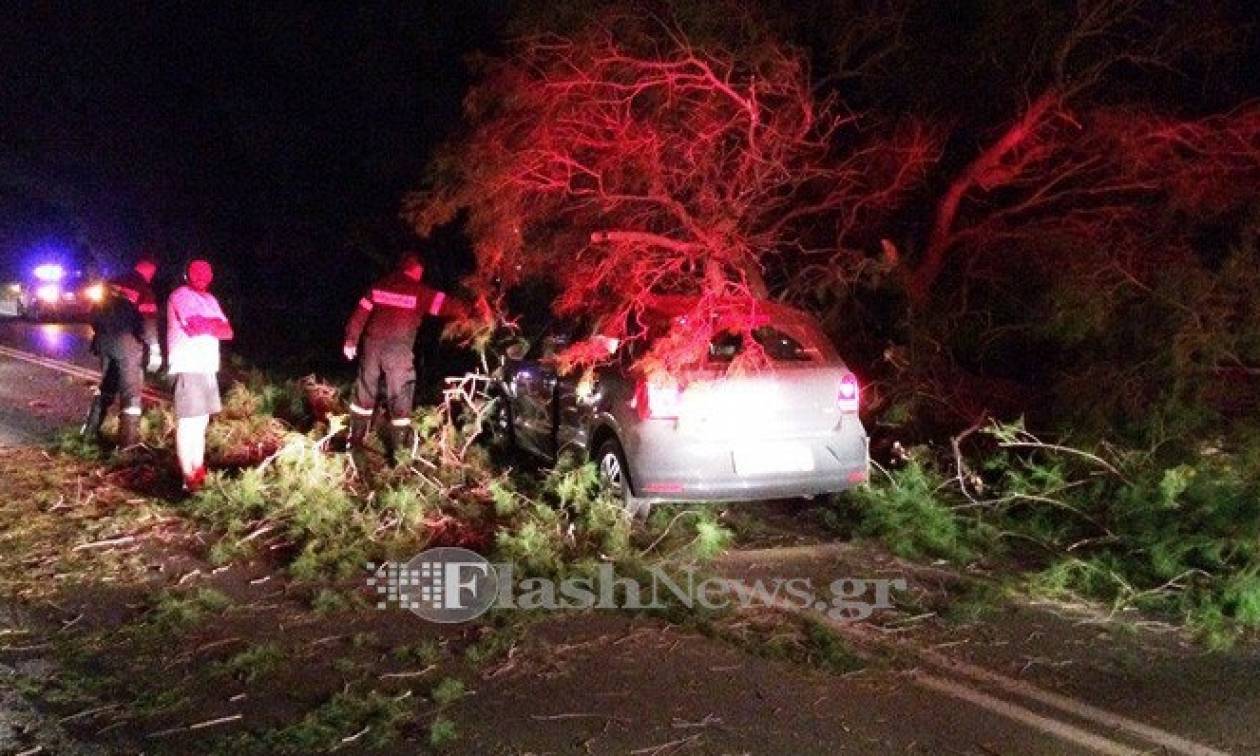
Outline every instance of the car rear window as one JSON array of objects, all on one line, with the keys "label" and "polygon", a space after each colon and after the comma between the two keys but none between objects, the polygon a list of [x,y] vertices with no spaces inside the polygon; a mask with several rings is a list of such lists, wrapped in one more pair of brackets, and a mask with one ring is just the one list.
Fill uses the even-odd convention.
[{"label": "car rear window", "polygon": [[[777,362],[806,362],[818,359],[819,350],[807,348],[796,338],[773,326],[766,325],[751,329],[751,337],[762,349],[768,358]],[[745,334],[727,331],[717,335],[710,341],[709,358],[711,362],[724,363],[730,362],[744,351]]]},{"label": "car rear window", "polygon": [[[813,318],[804,313],[780,306],[765,308],[760,323],[748,332],[730,330],[719,332],[711,338],[706,361],[715,365],[729,364],[745,351],[744,337],[749,333],[769,360],[780,363],[828,362],[839,358],[829,340]],[[632,340],[630,355],[636,358],[643,354],[660,339],[666,336],[680,320],[678,308],[666,311],[650,310],[628,316],[626,332],[647,337]]]}]

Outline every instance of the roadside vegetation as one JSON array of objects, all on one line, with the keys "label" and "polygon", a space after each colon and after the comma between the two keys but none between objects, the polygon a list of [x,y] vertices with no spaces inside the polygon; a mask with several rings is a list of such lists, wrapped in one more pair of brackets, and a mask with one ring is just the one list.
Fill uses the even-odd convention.
[{"label": "roadside vegetation", "polygon": [[[273,554],[292,577],[307,580],[360,577],[365,563],[407,559],[430,546],[462,546],[515,566],[521,574],[558,576],[588,570],[604,561],[629,569],[652,563],[707,561],[717,554],[730,537],[712,508],[664,509],[636,528],[613,498],[602,491],[593,466],[565,458],[553,469],[540,470],[473,440],[479,431],[475,412],[450,400],[434,408],[419,408],[413,418],[414,442],[389,460],[379,447],[357,454],[330,453],[344,427],[334,402],[321,411],[300,413],[313,396],[336,396],[334,389],[309,380],[277,387],[258,381],[234,385],[211,447],[221,464],[203,491],[183,505],[183,509],[218,535],[210,556],[219,563]],[[273,413],[278,406],[289,411],[283,420]]]},{"label": "roadside vegetation", "polygon": [[[373,439],[364,453],[346,454],[333,451],[344,431],[345,408],[339,405],[337,388],[311,378],[274,382],[253,371],[226,390],[224,411],[212,425],[207,450],[214,471],[203,491],[178,504],[178,510],[214,534],[208,555],[217,565],[264,556],[299,580],[357,578],[367,562],[405,559],[430,546],[462,546],[517,566],[522,573],[558,576],[608,562],[627,568],[674,561],[703,562],[717,555],[731,538],[712,507],[660,507],[646,523],[634,526],[614,498],[602,491],[594,467],[568,457],[549,470],[474,441],[480,431],[475,411],[451,401],[415,412],[413,446],[386,460],[380,441]],[[106,460],[117,474],[155,493],[174,494],[168,467],[173,424],[168,410],[154,409],[144,417],[145,447]],[[102,451],[67,433],[58,448],[95,460]]]},{"label": "roadside vegetation", "polygon": [[1014,569],[1028,593],[1073,603],[1098,602],[1113,615],[1130,608],[1191,628],[1213,646],[1228,645],[1242,633],[1260,627],[1260,477],[1235,455],[1217,451],[1203,456],[1194,464],[1161,464],[1148,454],[1106,448],[1075,448],[1042,441],[1017,424],[994,424],[978,432],[968,455],[954,458],[925,447],[913,447],[895,469],[880,474],[881,480],[845,499],[835,512],[836,525],[855,534],[881,539],[896,554],[913,559],[942,559],[961,566],[983,562],[1001,569]]},{"label": "roadside vegetation", "polygon": [[[833,514],[836,526],[847,532],[879,538],[899,555],[965,564],[986,560],[1014,567],[1029,592],[1062,600],[1099,602],[1112,613],[1136,608],[1193,629],[1212,645],[1225,645],[1260,626],[1260,395],[1252,366],[1260,363],[1260,269],[1256,244],[1260,222],[1252,218],[1237,245],[1225,255],[1158,274],[1149,289],[1126,286],[1090,294],[1076,271],[1063,271],[1057,286],[1025,302],[1028,332],[990,330],[983,345],[965,328],[947,337],[940,324],[906,324],[916,338],[948,348],[905,372],[889,371],[882,386],[892,386],[875,415],[884,453],[871,485],[842,500]],[[1024,402],[1014,403],[996,391],[978,398],[965,392],[994,384],[960,371],[960,364],[982,360],[979,349],[1014,355],[1031,337],[1040,340],[1047,355],[1037,380],[1023,382]],[[964,429],[958,418],[981,418]],[[943,382],[951,359],[953,383]]]}]

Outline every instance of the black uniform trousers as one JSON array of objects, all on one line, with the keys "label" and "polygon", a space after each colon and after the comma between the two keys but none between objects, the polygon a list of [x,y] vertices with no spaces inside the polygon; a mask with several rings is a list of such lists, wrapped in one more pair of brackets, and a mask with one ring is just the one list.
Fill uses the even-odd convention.
[{"label": "black uniform trousers", "polygon": [[104,408],[111,406],[115,400],[121,397],[123,410],[130,408],[134,411],[140,408],[144,381],[144,344],[128,334],[100,338],[97,343],[100,355],[102,377],[98,390]]},{"label": "black uniform trousers", "polygon": [[368,338],[363,340],[363,348],[359,363],[359,371],[354,393],[354,404],[370,412],[375,406],[380,379],[384,378],[386,401],[391,417],[396,420],[410,418],[413,407],[416,378],[414,342],[382,341]]}]

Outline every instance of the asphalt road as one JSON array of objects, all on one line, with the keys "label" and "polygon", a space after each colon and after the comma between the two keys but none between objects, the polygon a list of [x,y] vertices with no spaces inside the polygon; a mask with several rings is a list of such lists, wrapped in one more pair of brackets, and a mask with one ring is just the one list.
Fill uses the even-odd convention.
[{"label": "asphalt road", "polygon": [[[886,679],[881,693],[842,685],[821,695],[856,716],[865,710],[873,715],[862,727],[891,750],[920,752],[915,731],[936,733],[928,742],[955,753],[1260,753],[1260,654],[1243,648],[1227,654],[1209,654],[1175,634],[1138,632],[1128,636],[1102,632],[1090,621],[1063,618],[1032,607],[963,626],[923,623],[897,628],[839,628],[840,634],[873,652],[912,658],[917,672]],[[90,397],[95,359],[89,354],[90,328],[82,324],[28,323],[0,315],[0,446],[38,443],[79,422]],[[824,544],[788,554],[735,552],[723,560],[741,581],[771,567],[776,574],[808,575],[817,570],[820,584],[838,574],[902,573],[905,565],[872,563],[864,553],[849,558]],[[919,575],[910,581],[929,591],[936,579]],[[0,712],[11,709],[0,700]]]},{"label": "asphalt road", "polygon": [[[48,440],[59,431],[78,422],[86,411],[94,382],[85,375],[71,375],[8,356],[0,356],[0,446],[35,443]],[[89,350],[91,334],[89,325],[80,323],[30,323],[0,315],[0,346],[94,370],[97,363]]]},{"label": "asphalt road", "polygon": [[7,307],[0,307],[0,344],[14,348],[92,368],[96,368],[96,360],[90,353],[91,328],[88,324],[79,322],[60,322],[33,323],[12,317]]}]

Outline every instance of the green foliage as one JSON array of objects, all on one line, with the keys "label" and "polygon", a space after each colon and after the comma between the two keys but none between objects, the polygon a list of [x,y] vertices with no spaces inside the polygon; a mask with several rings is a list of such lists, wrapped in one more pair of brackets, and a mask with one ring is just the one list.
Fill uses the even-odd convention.
[{"label": "green foliage", "polygon": [[841,638],[820,622],[811,620],[806,623],[805,632],[805,650],[810,666],[841,674],[854,671],[864,666],[862,662],[844,643]]},{"label": "green foliage", "polygon": [[283,442],[287,424],[263,410],[269,403],[267,390],[252,389],[246,383],[235,383],[228,388],[223,398],[223,410],[207,430],[207,453],[212,463],[221,466],[239,466],[257,464],[275,452]]},{"label": "green foliage", "polygon": [[958,517],[953,508],[955,503],[941,494],[946,480],[942,473],[932,467],[922,452],[913,456],[904,467],[891,472],[885,484],[860,487],[838,501],[842,506],[849,505],[848,515],[856,519],[858,534],[883,539],[897,555],[909,558],[932,557],[963,563],[975,559],[984,540],[983,524]]},{"label": "green foliage", "polygon": [[454,742],[458,737],[458,732],[455,723],[448,719],[439,716],[432,721],[429,730],[429,745],[436,750],[442,749]]},{"label": "green foliage", "polygon": [[693,558],[702,562],[708,561],[717,557],[729,547],[733,539],[733,535],[731,531],[716,521],[716,515],[710,511],[704,510],[700,512],[694,525],[695,537],[689,545],[689,551]]},{"label": "green foliage", "polygon": [[493,616],[497,622],[493,625],[484,627],[482,636],[474,643],[465,649],[462,656],[466,662],[475,668],[484,667],[508,654],[515,645],[522,640],[527,625],[526,621],[518,619],[506,620],[500,616]]},{"label": "green foliage", "polygon": [[[557,575],[586,571],[603,560],[629,565],[645,560],[710,560],[729,544],[731,535],[706,508],[683,509],[690,516],[653,520],[646,529],[637,530],[616,499],[602,490],[594,466],[568,458],[541,476],[500,470],[481,447],[466,442],[478,429],[458,418],[453,423],[438,409],[418,409],[412,421],[417,440],[415,456],[382,468],[368,458],[331,453],[325,447],[327,429],[321,425],[307,433],[291,430],[266,413],[284,393],[246,382],[230,390],[218,435],[223,448],[234,448],[237,460],[268,454],[237,471],[213,472],[204,489],[185,504],[188,512],[220,533],[210,555],[218,563],[250,557],[264,546],[284,545],[289,574],[302,580],[361,576],[364,563],[406,559],[430,546],[457,545],[474,548],[496,560],[513,562],[522,575]],[[315,603],[324,610],[335,611],[340,604],[333,596],[320,594]],[[650,554],[643,554],[643,543],[654,544]]]},{"label": "green foliage", "polygon": [[249,684],[272,673],[288,660],[288,656],[279,644],[272,642],[267,642],[252,646],[235,655],[217,667],[218,672]]},{"label": "green foliage", "polygon": [[303,754],[318,753],[346,747],[345,738],[356,737],[356,748],[382,749],[396,740],[400,730],[415,714],[406,698],[390,697],[371,690],[366,695],[344,690],[294,724],[268,731],[243,735],[224,743],[220,751],[224,753],[252,753]]},{"label": "green foliage", "polygon": [[[116,415],[110,414],[102,425],[102,442],[81,435],[77,425],[59,432],[54,438],[51,447],[57,452],[88,460],[98,460],[106,450],[113,448],[116,443],[118,427],[118,419]],[[173,437],[175,418],[171,409],[163,407],[152,407],[142,415],[140,426],[140,442],[152,448],[159,448],[169,443]]]},{"label": "green foliage", "polygon": [[99,444],[93,439],[82,436],[77,428],[69,428],[58,433],[53,439],[52,448],[58,453],[88,460],[95,460],[100,458],[102,450]]},{"label": "green foliage", "polygon": [[315,419],[308,394],[311,387],[324,386],[312,377],[297,379],[275,379],[264,372],[256,369],[249,369],[243,374],[224,399],[224,414],[249,415],[262,415],[274,417],[290,425],[307,427]]},{"label": "green foliage", "polygon": [[741,614],[736,622],[724,617],[708,618],[699,621],[697,629],[705,634],[722,639],[762,658],[781,660],[801,665],[812,670],[822,669],[834,673],[843,674],[863,668],[866,662],[843,643],[843,639],[818,620],[802,616],[767,611],[750,614]]},{"label": "green foliage", "polygon": [[455,678],[444,678],[431,690],[430,697],[438,707],[446,707],[464,697],[466,690],[463,682]]},{"label": "green foliage", "polygon": [[[410,508],[410,501],[393,497],[387,502],[368,501],[354,495],[347,457],[325,453],[312,437],[290,432],[284,437],[283,444],[262,466],[247,469],[235,476],[225,473],[213,473],[205,489],[187,504],[191,512],[223,533],[219,552],[230,557],[263,540],[263,535],[285,536],[297,549],[290,568],[295,576],[311,578],[324,574],[346,576],[357,574],[368,559],[368,550],[383,519],[400,515],[393,507],[401,502]],[[391,534],[384,534],[384,544],[388,547]]]},{"label": "green foliage", "polygon": [[1005,591],[989,583],[976,581],[962,584],[957,591],[952,591],[947,604],[942,610],[942,617],[947,621],[960,624],[975,622],[990,614],[998,607],[1002,605],[1005,597]]},{"label": "green foliage", "polygon": [[201,588],[191,592],[165,591],[158,596],[151,614],[151,622],[162,629],[177,630],[186,628],[199,624],[209,616],[218,614],[231,605],[231,600],[219,591],[207,588]]},{"label": "green foliage", "polygon": [[883,480],[845,496],[839,503],[842,511],[859,518],[858,533],[883,539],[896,554],[913,557],[939,557],[958,562],[1016,556],[1016,566],[1028,571],[1028,589],[1051,598],[1103,600],[1116,611],[1132,606],[1187,623],[1211,643],[1221,645],[1247,629],[1260,627],[1260,477],[1247,461],[1256,455],[1244,448],[1203,452],[1189,462],[1167,465],[1155,454],[1119,453],[1109,448],[1083,449],[1040,442],[1017,424],[989,428],[982,462],[968,480],[966,492],[960,486],[954,457],[934,458],[927,449],[914,449],[905,465]]},{"label": "green foliage", "polygon": [[706,562],[724,551],[734,540],[734,532],[719,521],[717,513],[712,508],[666,504],[654,507],[648,520],[648,530],[656,535],[653,541],[656,551],[671,554],[680,561]]},{"label": "green foliage", "polygon": [[354,595],[346,594],[327,588],[320,588],[311,601],[311,608],[316,612],[322,614],[331,614],[351,610],[357,608],[359,603]]},{"label": "green foliage", "polygon": [[576,466],[569,459],[551,471],[535,489],[523,495],[504,482],[499,483],[493,496],[496,512],[506,514],[515,525],[497,529],[494,551],[498,557],[516,563],[524,573],[555,575],[563,573],[586,558],[602,556],[618,561],[633,558],[630,540],[632,525],[616,499],[602,491],[593,465]]},{"label": "green foliage", "polygon": [[1260,220],[1252,219],[1234,249],[1179,257],[1140,274],[1103,274],[1079,264],[1055,278],[1036,321],[1036,335],[1050,342],[1045,350],[1052,355],[1053,418],[1058,426],[1092,438],[1110,438],[1142,447],[1166,445],[1165,453],[1186,455],[1182,440],[1204,433],[1217,433],[1236,416],[1242,398],[1227,389],[1242,389],[1236,368],[1260,363],[1260,258],[1255,233]]},{"label": "green foliage", "polygon": [[395,648],[391,654],[394,659],[402,663],[416,664],[425,667],[437,664],[442,659],[443,653],[441,645],[435,640],[429,639],[419,643]]}]

